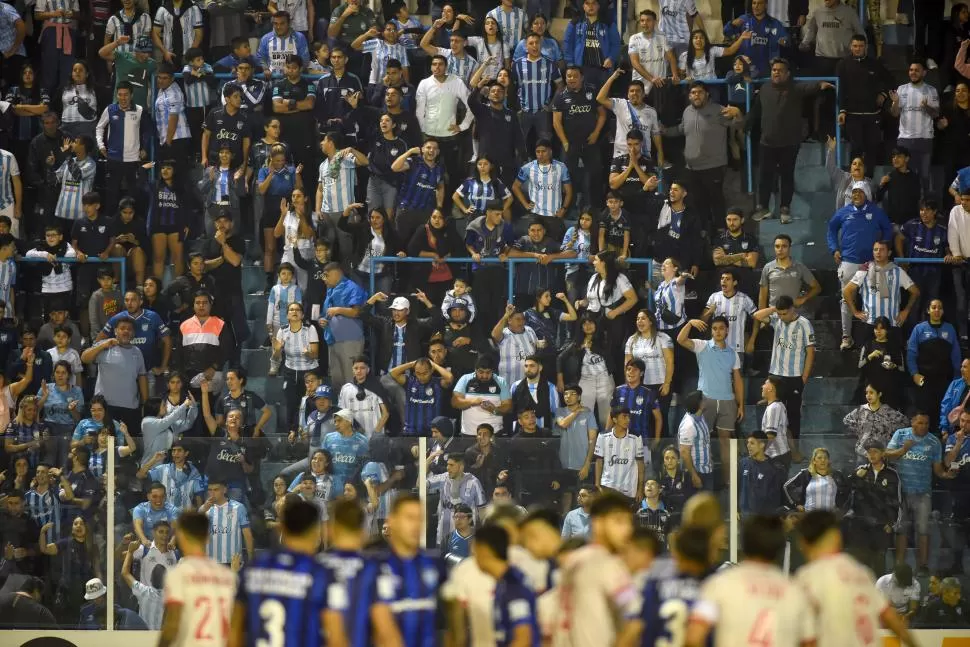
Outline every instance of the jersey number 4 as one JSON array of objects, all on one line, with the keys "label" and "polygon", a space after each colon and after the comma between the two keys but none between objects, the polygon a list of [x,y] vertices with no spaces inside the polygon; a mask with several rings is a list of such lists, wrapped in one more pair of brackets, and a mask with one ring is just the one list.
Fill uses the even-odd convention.
[{"label": "jersey number 4", "polygon": [[771,609],[763,609],[757,616],[748,636],[747,643],[750,647],[771,647],[774,645],[775,625],[775,612]]}]

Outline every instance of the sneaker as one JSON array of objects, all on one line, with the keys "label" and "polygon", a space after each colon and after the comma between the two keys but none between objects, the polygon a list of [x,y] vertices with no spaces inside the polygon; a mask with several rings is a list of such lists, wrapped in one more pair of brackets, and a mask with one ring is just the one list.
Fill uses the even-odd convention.
[{"label": "sneaker", "polygon": [[928,70],[938,69],[938,65],[934,59],[932,58],[927,58],[926,62]]},{"label": "sneaker", "polygon": [[849,336],[843,336],[841,342],[840,347],[840,351],[845,351],[850,350],[853,346],[853,342]]},{"label": "sneaker", "polygon": [[756,222],[760,222],[766,219],[769,219],[773,217],[773,215],[771,211],[760,205],[756,207],[755,213],[752,215],[752,219]]},{"label": "sneaker", "polygon": [[782,207],[780,210],[780,220],[781,224],[790,224],[792,221],[792,217],[790,212],[790,208],[786,207]]}]

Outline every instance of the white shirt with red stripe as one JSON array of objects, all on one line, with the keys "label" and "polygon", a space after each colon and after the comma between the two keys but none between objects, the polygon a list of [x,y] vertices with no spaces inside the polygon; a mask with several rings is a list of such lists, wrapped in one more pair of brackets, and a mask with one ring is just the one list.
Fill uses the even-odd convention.
[{"label": "white shirt with red stripe", "polygon": [[164,603],[166,607],[178,605],[182,607],[179,630],[173,645],[188,647],[225,647],[229,638],[231,613],[234,603],[237,580],[236,576],[229,568],[203,557],[187,556],[167,572],[164,591]]},{"label": "white shirt with red stripe", "polygon": [[847,554],[840,553],[813,561],[799,569],[795,576],[795,580],[809,598],[810,607],[814,613],[819,645],[838,645],[842,647],[867,647],[883,644],[880,634],[881,616],[890,606],[888,599],[876,586],[872,572]]},{"label": "white shirt with red stripe", "polygon": [[715,574],[704,583],[691,613],[691,621],[713,626],[713,647],[734,647],[739,644],[778,647],[799,647],[815,640],[815,624],[805,594],[776,565],[750,561],[745,562]]}]

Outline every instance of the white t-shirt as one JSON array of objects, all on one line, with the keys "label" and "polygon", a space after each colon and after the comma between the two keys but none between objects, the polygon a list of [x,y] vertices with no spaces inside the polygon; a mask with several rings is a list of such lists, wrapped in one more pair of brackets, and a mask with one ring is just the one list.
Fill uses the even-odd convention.
[{"label": "white t-shirt", "polygon": [[235,598],[237,578],[235,574],[227,567],[203,557],[185,557],[167,573],[164,590],[165,605],[181,605],[182,611],[180,624],[174,645],[188,647],[223,647],[227,644],[231,613]]},{"label": "white t-shirt", "polygon": [[887,599],[897,612],[903,614],[908,612],[910,603],[913,601],[920,602],[920,583],[914,578],[911,585],[905,588],[899,586],[895,581],[891,573],[879,577],[876,581],[875,586]]},{"label": "white t-shirt", "polygon": [[680,69],[685,70],[688,76],[696,80],[701,80],[716,79],[717,77],[715,70],[715,59],[724,55],[724,48],[719,46],[712,46],[709,51],[706,58],[695,57],[689,70],[687,67],[687,52],[682,52],[679,57],[679,65]]},{"label": "white t-shirt", "polygon": [[890,606],[884,594],[876,588],[872,572],[847,555],[841,553],[811,562],[798,570],[794,578],[809,598],[810,603],[808,610],[814,611],[819,645],[837,645],[841,647],[867,647],[878,644],[882,613]]},{"label": "white t-shirt", "polygon": [[738,353],[744,353],[745,337],[745,329],[747,318],[755,312],[756,308],[751,298],[743,292],[736,292],[730,297],[725,296],[722,291],[717,291],[708,298],[705,308],[713,308],[713,316],[725,316],[728,322],[727,344]]},{"label": "white t-shirt", "polygon": [[762,417],[762,430],[767,434],[775,434],[775,438],[766,443],[765,454],[770,458],[784,455],[790,451],[787,435],[788,424],[787,411],[784,404],[780,401],[775,401],[768,405]]},{"label": "white t-shirt", "polygon": [[805,594],[775,565],[746,561],[738,565],[719,572],[705,581],[693,608],[691,618],[713,626],[714,647],[734,647],[739,644],[739,636],[748,638],[740,642],[749,645],[770,645],[774,647],[796,647],[815,638],[815,627]]},{"label": "white t-shirt", "polygon": [[601,480],[599,485],[618,491],[631,498],[636,497],[639,475],[638,460],[644,461],[644,452],[641,437],[628,433],[620,439],[612,430],[606,433],[599,434],[596,441],[594,452],[594,457],[603,459],[603,468]]},{"label": "white t-shirt", "polygon": [[658,116],[656,110],[644,103],[639,108],[633,107],[629,100],[622,98],[612,98],[611,103],[611,108],[616,118],[616,127],[613,154],[613,158],[625,155],[629,152],[626,145],[627,133],[632,129],[637,128],[643,133],[644,137],[641,151],[644,156],[649,157],[652,149],[652,136],[661,134],[661,130]]},{"label": "white t-shirt", "polygon": [[[668,77],[668,65],[665,54],[670,48],[666,37],[657,30],[652,35],[648,36],[642,33],[637,33],[630,37],[628,47],[628,54],[637,54],[642,67],[651,74],[663,78]],[[643,80],[646,93],[649,94],[653,87],[652,83],[648,82],[639,72],[634,69],[631,71],[633,80]]]},{"label": "white t-shirt", "polygon": [[470,639],[469,647],[494,647],[496,641],[492,622],[495,587],[496,583],[494,579],[479,568],[474,558],[465,558],[451,570],[442,593],[444,599],[457,601],[467,614]]},{"label": "white t-shirt", "polygon": [[625,274],[619,273],[612,292],[608,294],[606,292],[607,287],[604,280],[598,274],[594,274],[589,280],[587,287],[587,309],[592,312],[599,312],[606,307],[621,301],[625,292],[629,290],[633,290],[633,285]]}]

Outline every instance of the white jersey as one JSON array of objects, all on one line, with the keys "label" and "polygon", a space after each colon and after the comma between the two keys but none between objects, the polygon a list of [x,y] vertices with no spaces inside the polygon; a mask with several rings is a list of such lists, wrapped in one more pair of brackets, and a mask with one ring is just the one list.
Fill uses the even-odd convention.
[{"label": "white jersey", "polygon": [[752,645],[769,645],[773,647],[797,647],[816,638],[812,613],[806,613],[809,607],[805,594],[775,565],[746,561],[737,566],[718,572],[707,580],[702,587],[691,614],[691,619],[713,626],[714,647],[735,647],[739,644]]},{"label": "white jersey", "polygon": [[814,612],[819,645],[837,645],[841,647],[868,647],[883,643],[880,635],[881,615],[891,606],[884,594],[876,588],[872,573],[850,556],[841,553],[811,562],[798,570],[795,579],[809,599],[810,604],[807,608]]},{"label": "white jersey", "polygon": [[747,320],[756,310],[754,303],[749,296],[742,292],[737,292],[729,298],[721,290],[712,294],[707,300],[706,307],[713,309],[712,316],[724,316],[728,321],[727,345],[739,353],[744,353],[745,337],[745,328]]},{"label": "white jersey", "polygon": [[898,139],[927,139],[932,140],[934,136],[934,120],[929,111],[939,111],[940,103],[938,92],[933,86],[923,83],[915,86],[912,82],[897,87],[899,115],[899,134]]},{"label": "white jersey", "polygon": [[468,616],[469,647],[493,647],[496,643],[493,625],[494,594],[496,582],[492,577],[480,570],[474,558],[466,558],[454,567],[450,573],[442,594],[445,599],[457,601]]},{"label": "white jersey", "polygon": [[790,451],[787,435],[788,421],[787,410],[783,402],[776,400],[768,405],[762,417],[762,430],[767,434],[774,434],[775,438],[766,443],[765,453],[769,458],[773,458],[784,455]]},{"label": "white jersey", "polygon": [[639,596],[628,570],[622,560],[601,545],[591,544],[577,550],[567,556],[561,572],[562,576],[559,586],[559,597],[560,605],[553,643],[554,647],[585,647],[593,645],[612,645],[615,641],[618,627],[622,621],[636,618],[640,608]]},{"label": "white jersey", "polygon": [[236,576],[230,569],[207,558],[190,556],[184,558],[167,573],[164,590],[164,602],[166,606],[179,604],[182,610],[177,636],[173,644],[177,646],[194,647],[223,647],[227,644],[231,613],[236,593]]},{"label": "white jersey", "polygon": [[628,432],[621,438],[616,436],[612,430],[606,433],[599,434],[596,440],[594,452],[595,458],[603,460],[602,476],[599,485],[615,490],[634,499],[638,493],[639,466],[638,461],[644,461],[644,451],[641,438]]}]

